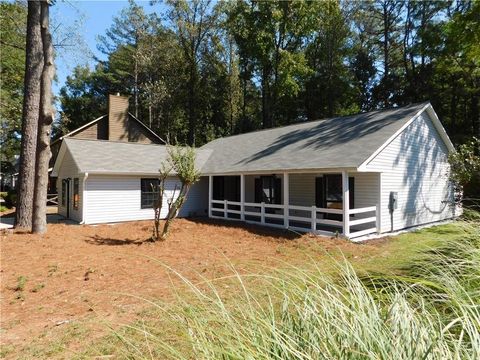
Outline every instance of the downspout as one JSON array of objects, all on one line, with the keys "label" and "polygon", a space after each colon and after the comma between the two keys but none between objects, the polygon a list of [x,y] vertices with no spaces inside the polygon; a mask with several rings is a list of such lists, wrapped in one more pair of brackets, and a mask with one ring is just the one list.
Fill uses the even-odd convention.
[{"label": "downspout", "polygon": [[85,186],[89,175],[87,171],[83,179],[82,194],[82,222],[81,220],[80,224],[85,224],[86,202],[86,194],[85,196],[86,190],[85,192],[86,186]]}]

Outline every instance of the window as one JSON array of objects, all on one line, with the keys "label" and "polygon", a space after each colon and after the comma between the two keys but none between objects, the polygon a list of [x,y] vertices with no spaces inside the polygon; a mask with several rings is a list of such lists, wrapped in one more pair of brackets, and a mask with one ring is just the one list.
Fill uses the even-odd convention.
[{"label": "window", "polygon": [[281,179],[274,176],[262,176],[262,177],[255,179],[255,202],[257,203],[264,202],[270,204],[281,204]]},{"label": "window", "polygon": [[159,188],[159,180],[152,178],[141,179],[141,208],[144,209],[153,208],[155,200],[157,199]]},{"label": "window", "polygon": [[336,203],[342,202],[343,197],[342,180],[342,175],[325,175],[325,188],[326,186],[325,197],[327,203],[331,202]]},{"label": "window", "polygon": [[77,210],[78,210],[79,206],[80,195],[79,194],[79,178],[74,178],[73,185],[73,208]]},{"label": "window", "polygon": [[[341,209],[343,206],[343,196],[342,179],[342,175],[332,174],[328,174],[321,177],[316,177],[316,206],[326,208],[337,208]],[[354,208],[354,198],[355,186],[354,177],[349,177],[349,202],[350,208]]]},{"label": "window", "polygon": [[217,200],[240,201],[240,176],[213,176],[213,188],[212,199]]},{"label": "window", "polygon": [[66,199],[67,193],[66,195],[67,189],[66,191],[67,186],[66,181],[68,181],[64,179],[62,180],[61,195],[61,204],[62,206],[66,206]]}]

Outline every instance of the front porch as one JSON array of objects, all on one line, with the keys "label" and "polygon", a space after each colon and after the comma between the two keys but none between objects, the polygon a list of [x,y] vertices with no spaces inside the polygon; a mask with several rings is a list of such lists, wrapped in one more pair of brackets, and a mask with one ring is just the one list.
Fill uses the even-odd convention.
[{"label": "front porch", "polygon": [[330,236],[339,234],[352,239],[378,232],[380,215],[380,173],[338,171],[337,172],[264,174],[245,174],[221,176],[209,176],[209,204],[208,213],[210,218],[235,220],[298,231]]}]

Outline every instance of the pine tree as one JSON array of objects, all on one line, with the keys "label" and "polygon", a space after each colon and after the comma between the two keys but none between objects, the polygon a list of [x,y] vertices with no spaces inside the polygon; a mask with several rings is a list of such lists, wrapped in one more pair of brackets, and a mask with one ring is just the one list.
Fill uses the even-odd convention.
[{"label": "pine tree", "polygon": [[29,1],[28,5],[26,55],[23,109],[22,122],[22,134],[19,178],[17,188],[18,194],[16,208],[16,228],[29,231],[32,227],[33,206],[35,175],[35,168],[37,141],[38,122],[40,110],[41,77],[44,63],[40,20],[41,16],[41,6],[40,2],[34,1]]}]

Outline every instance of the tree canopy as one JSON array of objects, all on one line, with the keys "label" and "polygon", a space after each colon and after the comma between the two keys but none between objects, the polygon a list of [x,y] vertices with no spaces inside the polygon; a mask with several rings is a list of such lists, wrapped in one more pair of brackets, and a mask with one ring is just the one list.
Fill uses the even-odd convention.
[{"label": "tree canopy", "polygon": [[[480,1],[457,0],[445,2],[408,0],[334,1],[270,1],[239,0],[232,2],[216,2],[208,0],[154,2],[149,12],[131,0],[115,19],[107,32],[99,40],[98,47],[106,56],[106,61],[97,61],[93,68],[82,66],[75,68],[59,94],[60,112],[60,127],[56,129],[56,135],[73,129],[106,113],[106,95],[119,92],[130,97],[132,113],[161,136],[173,142],[199,146],[217,137],[292,123],[430,100],[453,141],[458,144],[468,141],[473,136],[480,136],[479,102],[480,90]],[[9,82],[2,76],[2,101],[16,98],[8,95],[21,90],[21,83]],[[2,75],[11,71],[8,65],[22,66],[22,56],[16,62],[13,51],[2,57]],[[2,42],[21,34],[7,22],[2,22]],[[15,114],[4,114],[5,105],[2,109],[2,118],[9,119],[10,129],[15,129]],[[21,6],[16,3],[2,3],[2,7]],[[7,111],[14,112],[17,107],[12,104]],[[7,132],[2,131],[2,143]],[[9,80],[16,72],[12,69]]]},{"label": "tree canopy", "polygon": [[18,155],[20,150],[20,145],[19,138],[21,130],[25,61],[26,26],[27,10],[25,3],[15,2],[0,2],[0,45],[2,49],[0,60],[0,121],[1,125],[0,130],[0,146],[2,150],[2,160],[9,161],[14,161],[14,155]]}]

